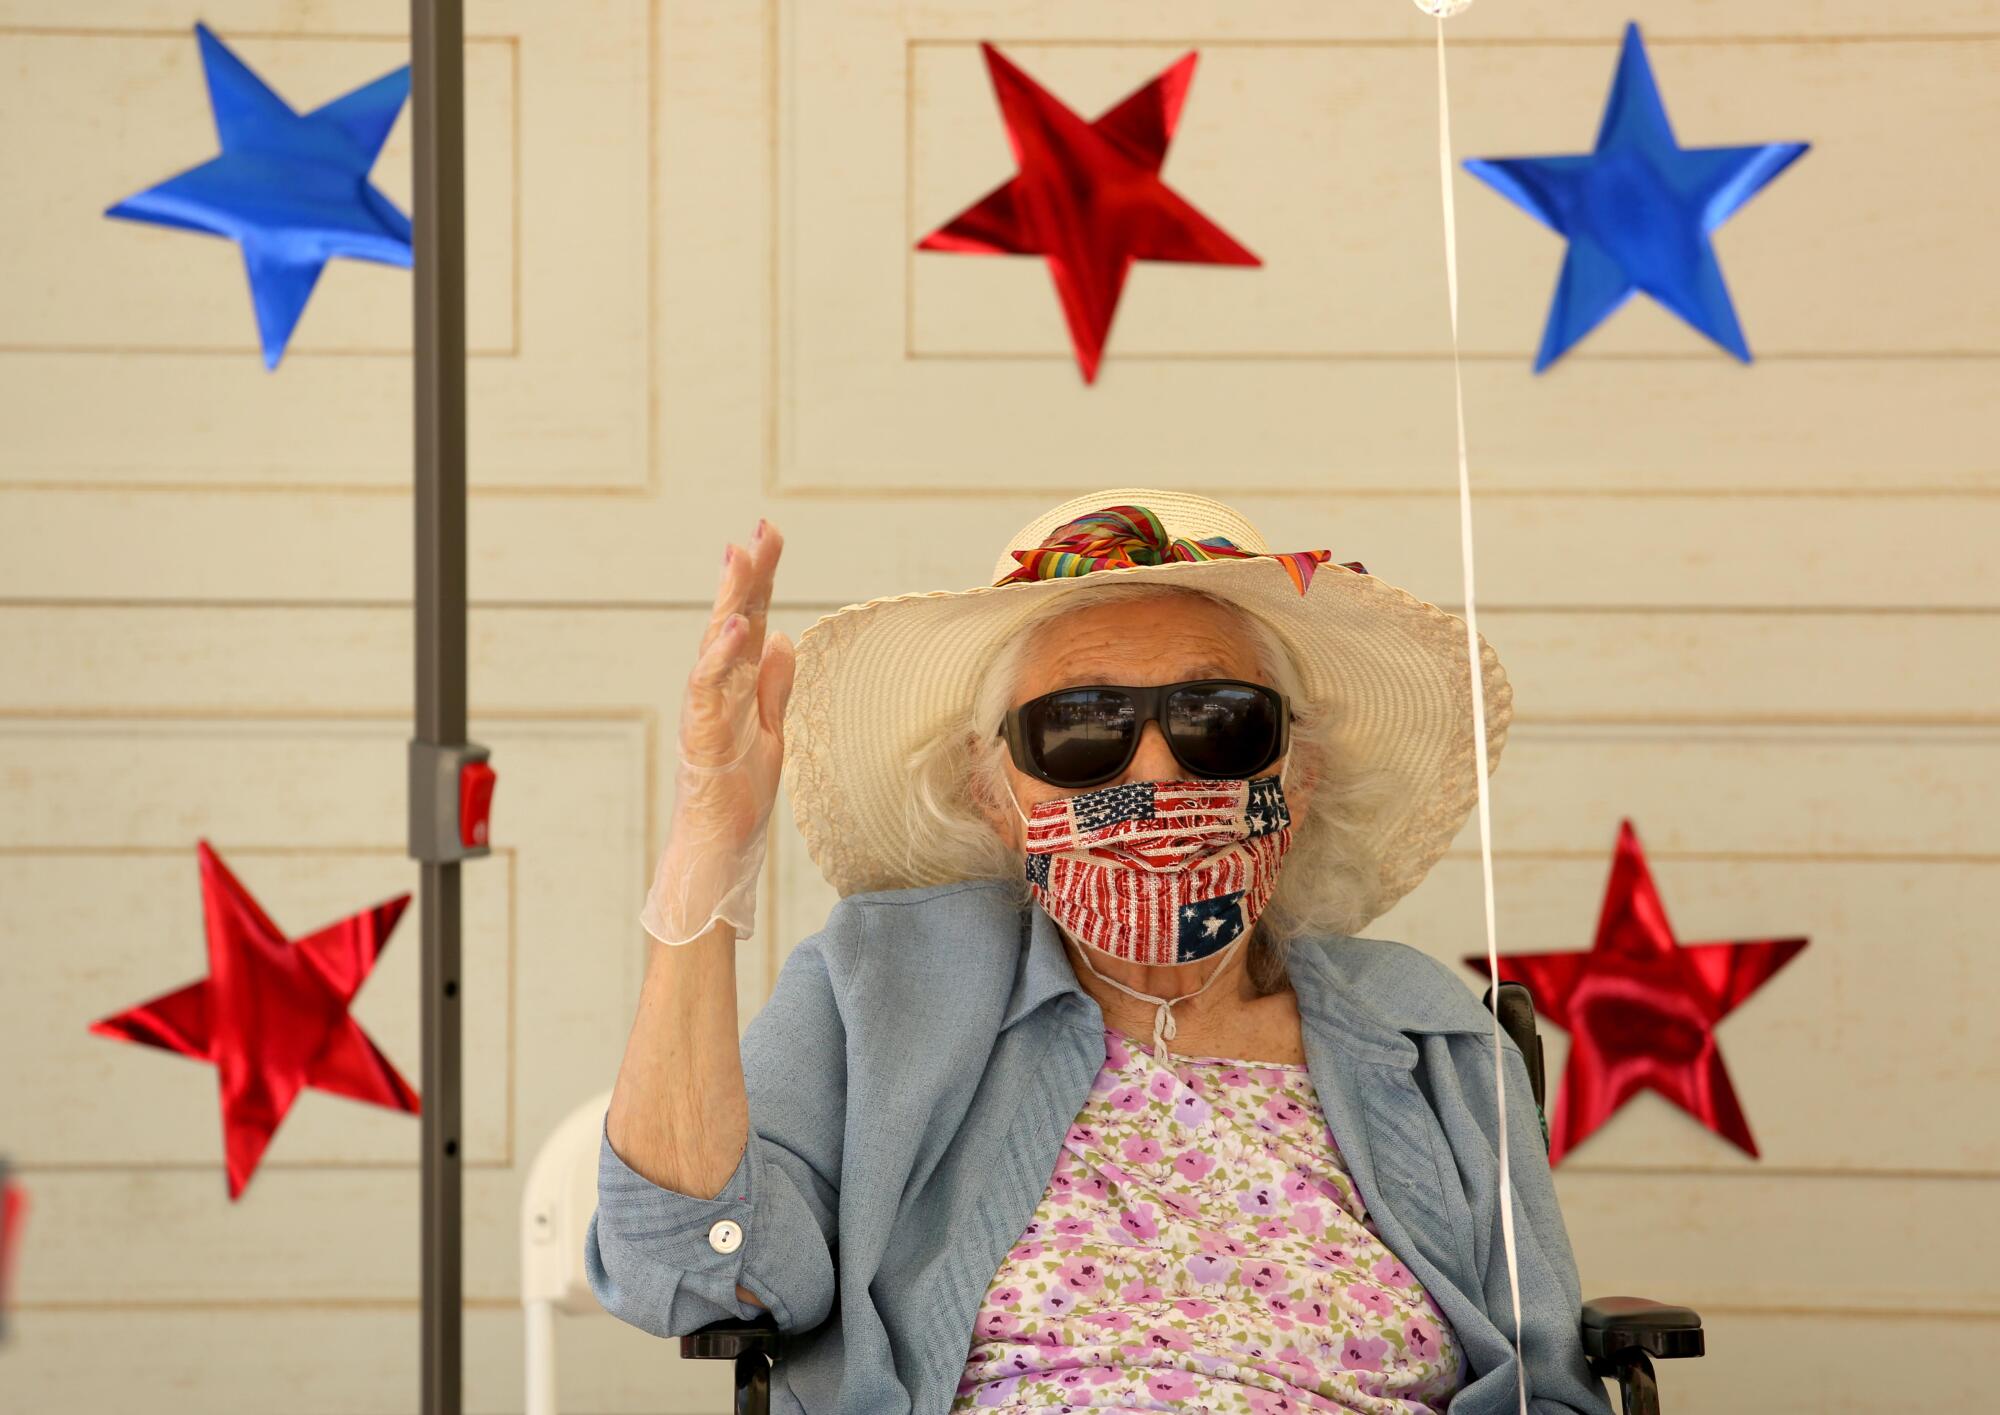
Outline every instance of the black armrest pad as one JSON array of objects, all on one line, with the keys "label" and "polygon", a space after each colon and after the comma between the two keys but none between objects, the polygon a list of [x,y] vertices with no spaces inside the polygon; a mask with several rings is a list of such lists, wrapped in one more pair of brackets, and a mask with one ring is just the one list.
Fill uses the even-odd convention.
[{"label": "black armrest pad", "polygon": [[1587,1356],[1594,1361],[1613,1362],[1623,1353],[1637,1350],[1659,1359],[1703,1356],[1704,1338],[1700,1316],[1691,1309],[1628,1296],[1609,1296],[1585,1301],[1582,1310],[1582,1339]]},{"label": "black armrest pad", "polygon": [[759,1352],[775,1357],[778,1345],[778,1333],[775,1319],[767,1312],[752,1320],[723,1319],[680,1337],[682,1357],[688,1359],[733,1359],[747,1352]]}]

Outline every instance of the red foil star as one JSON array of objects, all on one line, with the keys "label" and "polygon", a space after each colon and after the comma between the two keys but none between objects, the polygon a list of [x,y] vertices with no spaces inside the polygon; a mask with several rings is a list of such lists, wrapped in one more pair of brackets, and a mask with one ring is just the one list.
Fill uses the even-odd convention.
[{"label": "red foil star", "polygon": [[1087,123],[987,43],[984,53],[1019,171],[1016,177],[919,242],[919,250],[1046,256],[1086,383],[1094,380],[1122,288],[1134,259],[1257,267],[1261,261],[1158,179],[1184,103],[1198,54],[1191,52],[1092,123]]},{"label": "red foil star", "polygon": [[12,1288],[13,1273],[19,1249],[21,1231],[29,1204],[24,1190],[5,1173],[4,1166],[0,1166],[0,1334],[3,1334]]},{"label": "red foil star", "polygon": [[274,1133],[305,1086],[415,1114],[420,1109],[417,1094],[351,1017],[348,1008],[379,956],[411,895],[403,894],[294,942],[285,937],[204,840],[199,845],[210,974],[204,979],[91,1025],[94,1034],[158,1047],[215,1064],[218,1070],[229,1193],[240,1198]]},{"label": "red foil star", "polygon": [[[1677,943],[1632,824],[1626,819],[1621,828],[1595,941],[1588,952],[1512,954],[1499,957],[1501,978],[1528,985],[1539,1013],[1571,1034],[1572,1042],[1551,1121],[1549,1159],[1553,1164],[1602,1126],[1634,1093],[1650,1087],[1752,1156],[1759,1154],[1719,1049],[1714,1027],[1808,944],[1806,937],[1685,944]],[[1484,974],[1487,960],[1479,955],[1464,960]]]}]

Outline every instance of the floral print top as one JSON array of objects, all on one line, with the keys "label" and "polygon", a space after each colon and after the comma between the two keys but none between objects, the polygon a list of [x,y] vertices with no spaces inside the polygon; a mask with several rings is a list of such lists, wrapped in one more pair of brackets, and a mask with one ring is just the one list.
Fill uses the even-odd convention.
[{"label": "floral print top", "polygon": [[1418,1415],[1441,1410],[1463,1383],[1461,1360],[1450,1326],[1416,1278],[1382,1243],[1346,1170],[1305,1067],[1172,1055],[1165,1067],[1143,1045],[1107,1028],[1105,1061],[1063,1145],[1049,1189],[985,1295],[952,1411],[1196,1410],[1221,1415],[1291,1415],[1306,1412]]}]

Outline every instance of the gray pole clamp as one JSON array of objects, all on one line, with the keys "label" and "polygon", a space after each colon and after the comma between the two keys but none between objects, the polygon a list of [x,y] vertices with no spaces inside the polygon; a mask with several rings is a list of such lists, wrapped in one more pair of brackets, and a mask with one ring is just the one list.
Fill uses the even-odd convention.
[{"label": "gray pole clamp", "polygon": [[412,858],[433,863],[447,863],[490,855],[490,844],[484,842],[484,816],[477,822],[482,838],[478,844],[465,842],[461,822],[462,783],[467,766],[487,763],[489,748],[474,742],[443,744],[414,739],[409,742],[409,853]]}]

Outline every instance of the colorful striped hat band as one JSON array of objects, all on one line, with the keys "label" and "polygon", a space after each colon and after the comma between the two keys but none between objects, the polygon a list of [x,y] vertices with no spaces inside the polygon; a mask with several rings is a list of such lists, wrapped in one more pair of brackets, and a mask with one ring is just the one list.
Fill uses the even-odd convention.
[{"label": "colorful striped hat band", "polygon": [[[1188,561],[1246,558],[1273,558],[1283,564],[1296,589],[1304,595],[1316,568],[1330,560],[1330,549],[1287,552],[1246,551],[1222,535],[1194,539],[1170,536],[1156,514],[1142,505],[1117,505],[1091,512],[1057,527],[1039,546],[1010,552],[1021,567],[995,583],[1002,585],[1085,575],[1096,571]],[[1341,562],[1341,567],[1363,575],[1368,572],[1360,562]]]}]

